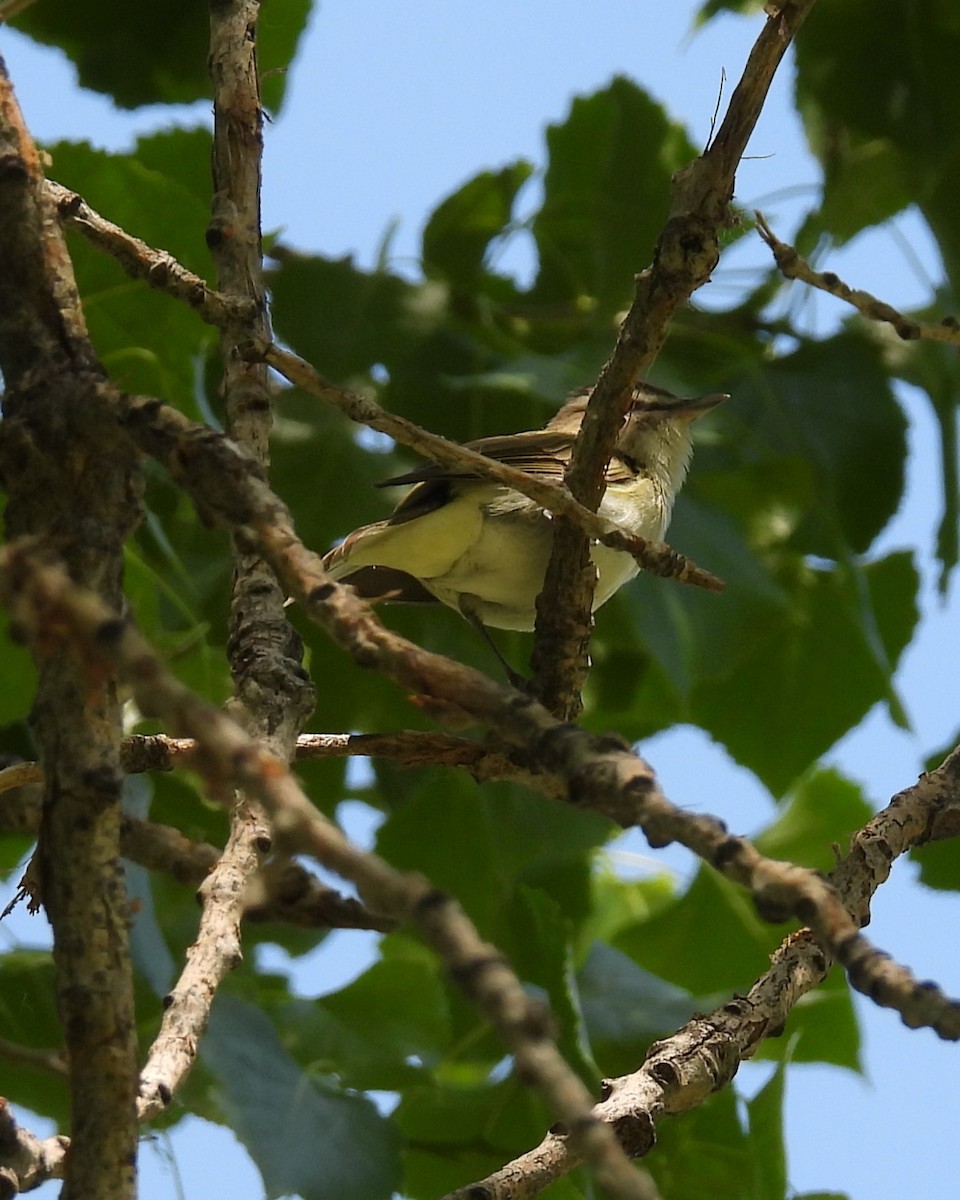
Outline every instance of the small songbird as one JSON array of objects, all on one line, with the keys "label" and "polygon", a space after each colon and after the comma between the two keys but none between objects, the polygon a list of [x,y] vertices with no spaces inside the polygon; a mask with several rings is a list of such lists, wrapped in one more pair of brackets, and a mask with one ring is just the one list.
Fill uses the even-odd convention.
[{"label": "small songbird", "polygon": [[[551,517],[528,497],[500,484],[433,465],[424,465],[377,486],[414,485],[387,519],[358,528],[325,556],[324,565],[333,578],[350,584],[365,598],[411,603],[442,602],[462,613],[474,625],[532,631],[552,544]],[[728,398],[719,393],[686,400],[647,383],[637,385],[606,473],[606,487],[598,513],[631,534],[658,541],[663,538],[692,453],[690,426],[695,419]],[[468,448],[543,479],[562,483],[592,390],[576,391],[543,429],[467,442]],[[640,570],[630,554],[595,543],[590,552],[598,573],[593,605],[595,610]]]}]

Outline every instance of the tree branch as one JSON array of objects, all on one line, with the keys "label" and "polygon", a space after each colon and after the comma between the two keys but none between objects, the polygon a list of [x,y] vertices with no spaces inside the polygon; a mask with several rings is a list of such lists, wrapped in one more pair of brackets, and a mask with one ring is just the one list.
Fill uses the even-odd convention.
[{"label": "tree branch", "polygon": [[209,288],[202,278],[185,268],[170,253],[152,247],[102,216],[90,207],[82,197],[54,181],[45,180],[45,189],[55,204],[61,222],[81,235],[90,245],[115,259],[128,276],[145,282],[152,288],[162,291],[187,304],[208,324],[222,326],[247,318],[256,312],[255,304],[229,298]]},{"label": "tree branch", "polygon": [[[275,858],[265,863],[258,875],[248,884],[244,897],[243,920],[257,922],[281,922],[307,928],[346,928],[369,929],[385,932],[395,927],[394,923],[365,909],[359,902],[330,888],[292,859]],[[122,814],[120,844],[123,857],[151,871],[161,871],[183,885],[198,887],[205,882],[221,857],[221,849],[209,843],[193,841],[176,828]],[[25,785],[19,795],[9,790],[0,801],[0,830],[36,836],[40,823],[39,787]],[[181,763],[185,766],[189,755],[195,755],[198,745],[191,739],[182,739]],[[42,779],[34,764],[27,765]]]},{"label": "tree branch", "polygon": [[[644,1063],[636,1072],[603,1082],[603,1100],[594,1108],[594,1114],[614,1128],[628,1153],[647,1154],[656,1146],[656,1127],[664,1117],[688,1112],[731,1081],[741,1062],[753,1056],[764,1038],[780,1035],[790,1012],[801,997],[823,982],[833,963],[807,929],[788,935],[771,959],[771,965],[744,997],[735,997],[706,1016],[697,1016],[674,1034],[649,1046]],[[939,768],[893,798],[889,805],[851,838],[851,849],[829,876],[852,921],[860,927],[869,921],[871,897],[889,874],[894,859],[933,836],[960,834],[960,747]],[[472,1200],[479,1195],[492,1200],[527,1200],[583,1162],[562,1131],[551,1130],[540,1144],[482,1180],[451,1193],[445,1200]],[[908,992],[902,996],[904,1020],[909,1025],[913,996]]]},{"label": "tree branch", "polygon": [[[761,110],[776,69],[815,0],[789,0],[773,10],[757,40],[712,146],[674,177],[669,218],[657,242],[651,266],[638,275],[634,299],[622,325],[614,351],[599,374],[565,479],[572,495],[590,509],[596,509],[603,494],[603,479],[635,382],[656,357],[676,309],[710,278],[719,258],[718,233],[729,224],[728,206],[733,196],[735,171]],[[540,598],[532,663],[538,695],[550,710],[568,719],[581,712],[580,690],[588,670],[587,650],[596,573],[590,568],[587,541],[580,527],[560,518],[555,527],[553,552]]]},{"label": "tree branch", "polygon": [[[207,239],[216,265],[220,288],[248,317],[221,327],[222,385],[229,434],[266,470],[269,460],[269,434],[272,421],[266,367],[243,360],[237,352],[238,341],[270,336],[262,277],[259,204],[262,117],[256,59],[257,0],[214,0],[210,7],[211,31],[210,69],[214,87],[213,208]],[[160,1030],[141,1073],[139,1115],[145,1121],[163,1110],[191,1070],[219,983],[242,958],[240,930],[247,894],[273,841],[269,822],[259,802],[241,792],[230,803],[230,832],[222,854],[198,890],[202,908],[197,938],[189,948],[182,973],[168,997]],[[268,565],[233,541],[235,568],[228,647],[235,692],[233,708],[239,721],[253,730],[279,759],[289,759],[301,723],[313,708],[314,692],[300,664],[303,645],[284,617],[282,594]]]},{"label": "tree branch", "polygon": [[[360,851],[312,805],[282,761],[264,749],[225,714],[195,696],[165,671],[155,654],[131,624],[116,618],[94,594],[77,589],[60,569],[42,565],[29,545],[9,546],[0,555],[0,590],[25,638],[33,644],[52,637],[73,649],[93,670],[108,663],[129,684],[143,710],[154,712],[179,734],[195,737],[199,745],[193,767],[204,775],[211,797],[225,799],[236,786],[248,792],[269,810],[280,843],[307,848],[324,865],[351,880],[373,910],[410,923],[443,960],[452,978],[492,1023],[514,1057],[518,1076],[539,1091],[549,1106],[570,1126],[574,1143],[594,1167],[602,1184],[624,1200],[648,1200],[648,1193],[607,1127],[591,1116],[592,1097],[554,1045],[549,1011],[527,993],[494,946],[483,941],[455,899],[433,888],[422,876],[397,871],[378,856]],[[195,1053],[196,1021],[191,1019],[180,1029],[181,1048],[162,1029],[145,1073],[140,1117],[147,1119],[170,1101],[184,1055]],[[211,973],[220,969],[234,951],[231,929],[223,928],[224,947],[196,946],[190,960],[194,995],[187,997],[179,984],[172,1007],[187,1017],[210,1005],[213,979],[200,973],[201,955]]]},{"label": "tree branch", "polygon": [[[121,772],[119,766],[120,712],[110,671],[92,676],[62,647],[41,641],[33,645],[39,680],[30,721],[46,780],[42,828],[32,870],[52,926],[57,1003],[69,1060],[73,1144],[66,1166],[66,1193],[87,1200],[123,1200],[134,1195],[138,1130],[134,1104],[137,1074],[136,1028],[128,937],[128,913],[119,858]],[[140,480],[131,446],[115,436],[116,424],[92,398],[104,375],[88,338],[72,269],[35,146],[26,129],[4,66],[0,61],[0,365],[6,388],[0,432],[0,472],[9,498],[5,512],[6,534],[57,547],[73,578],[119,607],[123,541],[139,518]],[[43,613],[32,612],[28,620],[43,623]]]},{"label": "tree branch", "polygon": [[0,1097],[0,1195],[12,1197],[36,1188],[49,1180],[64,1179],[69,1139],[58,1135],[42,1140],[16,1123],[7,1098]]},{"label": "tree branch", "polygon": [[757,211],[755,215],[760,236],[769,247],[782,274],[788,279],[799,280],[814,288],[828,293],[850,305],[871,321],[890,324],[902,340],[928,340],[941,342],[960,347],[960,321],[954,316],[945,317],[939,325],[917,321],[861,289],[853,289],[832,272],[818,272],[798,252],[794,247],[778,239],[761,213]]},{"label": "tree branch", "polygon": [[[203,514],[227,524],[240,525],[305,612],[363,667],[376,669],[422,696],[436,717],[473,720],[496,731],[507,742],[523,747],[531,762],[565,777],[568,802],[594,809],[624,827],[639,825],[654,848],[677,841],[752,894],[760,916],[775,923],[794,916],[812,927],[820,943],[844,965],[854,986],[868,995],[888,994],[895,974],[900,988],[910,989],[914,979],[906,969],[887,962],[847,916],[833,889],[815,872],[763,857],[747,839],[730,835],[719,819],[678,809],[661,793],[651,769],[617,736],[601,737],[560,721],[529,696],[495,683],[480,672],[428,651],[385,629],[353,591],[330,580],[319,557],[306,549],[296,536],[289,510],[272,494],[254,466],[225,438],[155,401],[114,395],[124,426],[142,447],[172,469]],[[960,1011],[935,988],[923,994],[923,1021],[948,1040],[960,1037]]]}]

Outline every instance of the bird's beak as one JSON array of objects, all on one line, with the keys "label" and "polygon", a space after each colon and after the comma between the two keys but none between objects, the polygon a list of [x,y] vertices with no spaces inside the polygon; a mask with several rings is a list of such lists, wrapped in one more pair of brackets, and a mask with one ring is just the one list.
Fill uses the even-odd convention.
[{"label": "bird's beak", "polygon": [[730,398],[728,394],[715,393],[697,397],[679,399],[674,410],[676,415],[692,423],[705,413],[713,409]]}]

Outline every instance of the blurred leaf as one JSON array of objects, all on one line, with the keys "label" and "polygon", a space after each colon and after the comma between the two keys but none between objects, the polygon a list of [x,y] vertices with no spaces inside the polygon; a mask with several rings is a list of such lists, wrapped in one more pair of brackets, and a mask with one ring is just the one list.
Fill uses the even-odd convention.
[{"label": "blurred leaf", "polygon": [[[37,950],[7,950],[0,957],[0,1037],[28,1048],[56,1050],[62,1046],[63,1036],[56,1010],[53,961],[50,952]],[[66,1077],[32,1066],[28,1066],[5,1057],[3,1065],[3,1094],[15,1102],[56,1121],[61,1131],[69,1130],[70,1103]]]},{"label": "blurred leaf", "polygon": [[960,104],[960,80],[954,67],[960,52],[960,23],[954,6],[932,0],[905,6],[894,0],[830,0],[817,6],[816,18],[808,23],[797,43],[797,100],[811,144],[825,166],[827,197],[837,179],[850,202],[843,224],[846,236],[873,220],[876,213],[868,176],[859,193],[844,186],[851,173],[850,156],[862,157],[864,146],[888,145],[890,166],[902,161],[903,179],[897,185],[922,210],[939,241],[955,290],[960,279],[960,222],[954,201],[960,182],[960,136],[954,116]]},{"label": "blurred leaf", "polygon": [[[15,19],[15,28],[42,43],[59,47],[75,62],[81,86],[110,95],[119,107],[128,109],[150,104],[184,104],[211,97],[211,85],[207,68],[210,45],[209,18],[206,6],[174,0],[155,0],[149,5],[132,7],[123,0],[74,0],[69,4],[34,4],[23,9]],[[258,37],[259,69],[271,74],[264,84],[264,103],[278,109],[284,93],[284,71],[291,61],[311,7],[308,0],[269,0],[263,5]]]},{"label": "blurred leaf", "polygon": [[491,241],[503,233],[510,220],[516,193],[532,173],[532,165],[524,161],[519,161],[498,171],[485,171],[474,177],[441,203],[433,212],[424,230],[422,251],[424,270],[428,277],[440,277],[454,285],[465,288],[475,286],[485,265],[485,258]]},{"label": "blurred leaf", "polygon": [[10,635],[10,620],[7,612],[4,608],[0,613],[0,645],[3,649],[2,655],[4,685],[0,690],[0,727],[24,721],[28,714],[36,686],[36,669],[29,651],[23,646],[16,643]]},{"label": "blurred leaf", "polygon": [[747,1105],[747,1112],[753,1165],[751,1197],[757,1200],[782,1200],[787,1193],[787,1166],[783,1135],[783,1112],[785,1073],[782,1064],[773,1073],[770,1079]]},{"label": "blurred leaf", "polygon": [[539,888],[520,887],[504,929],[498,937],[498,944],[525,985],[535,985],[546,993],[557,1027],[557,1046],[566,1061],[592,1089],[599,1081],[599,1072],[590,1050],[576,981],[573,970],[571,947],[571,923],[564,916],[558,903]]},{"label": "blurred leaf", "polygon": [[762,854],[828,872],[836,862],[832,847],[835,843],[845,848],[852,833],[866,823],[872,815],[872,809],[863,796],[860,788],[833,769],[822,769],[814,771],[799,781],[791,793],[780,818],[754,839],[754,844]]},{"label": "blurred leaf", "polygon": [[752,372],[729,383],[734,398],[717,413],[717,424],[726,424],[731,431],[724,443],[697,452],[698,495],[709,496],[752,520],[751,534],[754,540],[787,537],[789,546],[801,553],[835,559],[866,552],[898,508],[903,493],[907,422],[894,396],[878,348],[862,335],[848,330],[821,342],[804,341],[797,350],[766,365],[761,375]]},{"label": "blurred leaf", "polygon": [[604,1075],[615,1076],[635,1070],[652,1041],[681,1027],[698,1011],[708,1011],[727,995],[723,992],[708,998],[696,997],[645,970],[618,949],[595,941],[578,976],[580,1001],[592,1048]]},{"label": "blurred leaf", "polygon": [[[205,277],[211,268],[203,236],[209,217],[210,182],[209,177],[210,137],[208,131],[177,129],[138,139],[133,154],[125,155],[96,150],[84,143],[59,143],[47,148],[52,158],[51,177],[77,192],[102,215],[154,247],[169,251],[185,266]],[[196,400],[198,365],[216,344],[216,333],[188,308],[139,281],[129,279],[111,257],[90,247],[77,236],[70,238],[70,247],[88,326],[97,351],[115,380],[125,389],[165,397],[191,416],[199,416]]]},{"label": "blurred leaf", "polygon": [[955,839],[927,843],[911,850],[909,855],[919,866],[919,881],[933,890],[960,891],[960,857]]},{"label": "blurred leaf", "polygon": [[422,1076],[421,1063],[431,1068],[439,1062],[450,1040],[450,1017],[446,994],[435,962],[391,958],[378,962],[348,987],[314,1001],[294,1000],[280,1003],[273,1016],[289,1052],[312,1071],[336,1075],[348,1087],[382,1090],[393,1090],[411,1086]]},{"label": "blurred leaf", "polygon": [[[529,902],[516,894],[516,885],[521,882],[546,887],[551,878],[550,867],[583,858],[609,835],[610,823],[592,813],[580,811],[507,785],[488,786],[483,789],[450,772],[418,772],[415,795],[395,810],[377,833],[377,851],[395,866],[424,873],[434,885],[454,894],[484,935],[496,939],[498,928],[508,932]],[[563,913],[580,916],[586,901],[586,875],[580,888],[567,890],[569,877],[561,874],[565,890],[553,896]],[[429,777],[444,781],[438,786],[424,786]]]},{"label": "blurred leaf", "polygon": [[704,24],[715,16],[725,12],[730,12],[742,14],[760,11],[764,4],[765,0],[707,0],[698,11],[695,24],[699,25]]},{"label": "blurred leaf", "polygon": [[686,1200],[703,1195],[704,1180],[708,1180],[710,1200],[753,1200],[752,1183],[759,1168],[752,1143],[745,1133],[738,1116],[736,1095],[730,1087],[711,1096],[703,1105],[683,1114],[681,1119],[663,1121],[658,1126],[658,1148],[645,1163],[655,1180],[662,1200]]},{"label": "blurred leaf", "polygon": [[666,218],[671,175],[698,154],[681,127],[669,121],[665,111],[629,80],[618,76],[606,89],[574,100],[567,122],[547,127],[548,162],[543,205],[532,221],[541,267],[532,293],[535,301],[582,303],[596,301],[603,313],[613,313],[630,299],[633,275],[649,263],[656,237]]},{"label": "blurred leaf", "polygon": [[812,213],[794,239],[797,247],[814,248],[821,234],[828,233],[840,246],[852,239],[866,227],[882,224],[908,207],[913,201],[911,166],[895,148],[882,139],[852,144],[847,154],[836,161],[819,208]]},{"label": "blurred leaf", "polygon": [[287,76],[293,64],[298,47],[313,8],[311,0],[265,0],[259,8],[257,51],[257,64],[260,76],[261,94],[264,107],[274,114],[280,113],[286,93]]},{"label": "blurred leaf", "polygon": [[368,1101],[305,1074],[284,1050],[272,1025],[258,1010],[232,997],[218,996],[200,1054],[218,1082],[221,1107],[261,1171],[269,1198],[295,1193],[305,1200],[341,1200],[346,1194],[357,1200],[388,1200],[399,1180],[399,1147],[396,1133]]},{"label": "blurred leaf", "polygon": [[[937,533],[936,553],[942,565],[938,583],[941,594],[945,594],[950,574],[960,558],[960,474],[958,450],[957,396],[960,389],[960,373],[955,355],[945,347],[923,340],[907,344],[901,341],[887,350],[887,359],[891,370],[898,376],[922,389],[929,398],[938,426],[940,437],[940,465],[943,510]],[[952,293],[940,292],[929,307],[914,314],[918,319],[934,323],[941,320],[944,311],[950,311],[954,303]]]},{"label": "blurred leaf", "polygon": [[481,1178],[540,1141],[550,1118],[532,1091],[512,1077],[500,1082],[468,1088],[452,1082],[408,1090],[394,1114],[394,1121],[408,1141],[404,1158],[404,1195],[432,1198]]},{"label": "blurred leaf", "polygon": [[[782,936],[774,927],[760,921],[747,894],[704,864],[684,895],[647,920],[620,931],[613,940],[613,946],[627,955],[642,968],[696,996],[746,989],[768,964],[768,956]],[[684,954],[678,954],[678,947],[684,947]]]},{"label": "blurred leaf", "polygon": [[[176,977],[175,965],[163,934],[154,901],[150,872],[139,864],[124,860],[124,879],[130,914],[130,952],[134,967],[158,997],[163,997],[170,989]],[[145,775],[127,775],[123,782],[122,805],[125,813],[139,820],[148,818],[153,792],[152,777]]]}]

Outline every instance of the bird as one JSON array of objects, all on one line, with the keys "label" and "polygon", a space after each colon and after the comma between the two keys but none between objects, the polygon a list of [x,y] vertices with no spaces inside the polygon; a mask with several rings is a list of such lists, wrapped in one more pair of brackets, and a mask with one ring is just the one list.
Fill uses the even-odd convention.
[{"label": "bird", "polygon": [[[516,490],[468,472],[427,463],[381,482],[378,487],[410,486],[388,519],[359,527],[325,555],[323,565],[333,579],[350,585],[365,599],[418,604],[440,602],[460,612],[493,645],[485,627],[527,631],[534,629],[537,597],[542,588],[553,542],[550,513]],[[722,393],[685,399],[645,382],[636,385],[608,467],[598,513],[632,535],[659,542],[663,537],[692,455],[691,424],[729,397]],[[544,428],[467,442],[468,448],[540,479],[562,484],[593,388],[575,390]],[[598,575],[592,608],[597,609],[640,571],[632,554],[594,542],[589,553]]]}]

